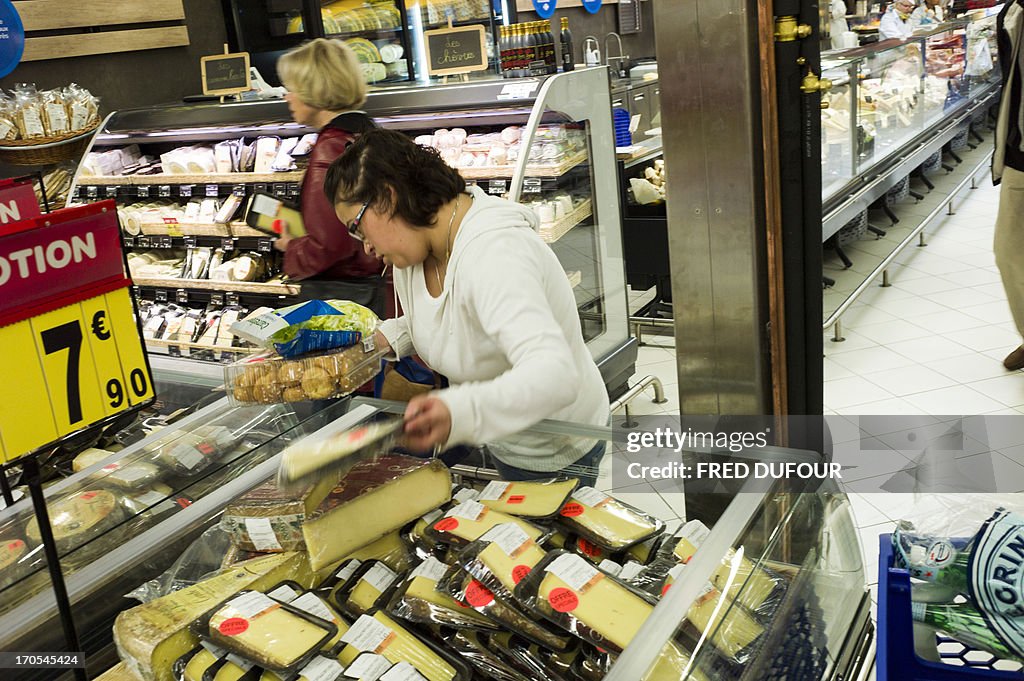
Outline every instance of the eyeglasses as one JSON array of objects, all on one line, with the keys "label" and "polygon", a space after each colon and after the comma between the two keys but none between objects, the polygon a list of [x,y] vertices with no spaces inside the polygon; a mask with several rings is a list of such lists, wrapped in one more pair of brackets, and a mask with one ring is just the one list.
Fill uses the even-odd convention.
[{"label": "eyeglasses", "polygon": [[348,223],[347,230],[350,236],[361,242],[365,241],[364,237],[359,230],[359,226],[363,218],[363,217],[371,202],[367,201],[363,205],[352,221]]}]

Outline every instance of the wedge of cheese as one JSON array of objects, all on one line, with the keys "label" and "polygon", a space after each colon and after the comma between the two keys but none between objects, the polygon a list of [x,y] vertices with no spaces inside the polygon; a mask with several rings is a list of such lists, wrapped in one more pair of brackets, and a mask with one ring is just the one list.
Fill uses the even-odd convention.
[{"label": "wedge of cheese", "polygon": [[448,594],[438,589],[438,583],[450,567],[431,557],[426,560],[410,575],[397,592],[388,609],[390,613],[407,620],[423,624],[433,624],[442,623],[457,627],[471,627],[490,630],[498,628],[495,623],[464,604],[458,602]]},{"label": "wedge of cheese", "polygon": [[305,554],[291,552],[256,558],[242,563],[202,582],[120,613],[114,623],[113,636],[119,656],[142,681],[173,681],[172,665],[175,660],[198,644],[198,637],[189,630],[189,625],[212,608],[244,589],[267,589],[287,578],[309,587],[312,577]]},{"label": "wedge of cheese", "polygon": [[451,480],[448,468],[438,460],[425,460],[397,455],[389,455],[358,465],[351,469],[303,525],[302,529],[312,568],[318,570],[343,558],[390,532],[396,530],[449,500],[451,491]]},{"label": "wedge of cheese", "polygon": [[211,640],[224,647],[258,663],[262,667],[277,671],[287,671],[293,669],[321,647],[334,633],[334,627],[329,628],[292,612],[264,594],[256,591],[250,591],[237,596],[218,609],[209,620],[208,633]]},{"label": "wedge of cheese", "polygon": [[379,560],[397,572],[406,572],[412,567],[412,557],[408,546],[402,539],[398,531],[393,531],[354,551],[344,558],[346,560],[355,559],[360,561]]},{"label": "wedge of cheese", "polygon": [[488,507],[514,516],[530,518],[547,518],[557,515],[571,494],[578,487],[578,481],[574,478],[565,480],[505,482],[506,481],[492,481],[480,493],[478,501]]},{"label": "wedge of cheese", "polygon": [[573,492],[571,500],[563,506],[560,512],[559,523],[609,552],[619,552],[655,536],[664,530],[664,522],[591,487],[582,487]]},{"label": "wedge of cheese", "polygon": [[348,630],[349,626],[335,610],[322,598],[314,592],[307,592],[289,603],[292,607],[334,624],[337,629],[336,634],[325,642],[320,648],[324,651],[330,651],[337,646],[341,638]]},{"label": "wedge of cheese", "polygon": [[337,478],[326,474],[319,482],[292,493],[281,490],[275,481],[269,481],[249,491],[227,507],[220,521],[221,527],[230,535],[234,544],[243,550],[263,552],[304,549],[305,545],[301,529],[307,517],[314,512],[337,482]]},{"label": "wedge of cheese", "polygon": [[517,525],[533,541],[539,541],[543,534],[543,530],[523,520],[489,508],[475,501],[467,501],[448,511],[444,518],[434,522],[427,531],[429,535],[443,542],[458,546],[463,546],[479,539],[487,532],[499,524],[509,523]]},{"label": "wedge of cheese", "polygon": [[[763,634],[764,628],[741,606],[731,606],[729,598],[716,615],[715,612],[724,597],[713,585],[707,584],[698,599],[691,606],[687,613],[687,620],[701,632],[711,631],[710,640],[715,647],[728,656],[739,660],[742,653]],[[670,575],[666,583],[665,592],[672,585],[674,578]]]},{"label": "wedge of cheese", "polygon": [[221,660],[211,652],[205,648],[201,648],[188,662],[185,666],[183,677],[184,681],[203,681],[203,677],[205,673]]},{"label": "wedge of cheese", "polygon": [[359,618],[343,639],[347,644],[342,650],[338,658],[343,665],[348,666],[363,652],[375,652],[382,655],[394,664],[405,661],[411,664],[430,681],[451,681],[457,677],[457,670],[419,639],[382,612],[379,611],[372,616],[364,615]]},{"label": "wedge of cheese", "polygon": [[[496,531],[492,530],[480,540],[480,544],[487,542],[485,546],[475,545],[460,557],[460,562],[467,571],[494,591],[500,585],[503,597],[510,598],[516,586],[548,553],[532,540],[528,540],[516,547],[498,541],[486,541]],[[518,543],[514,538],[512,544]]]},{"label": "wedge of cheese", "polygon": [[395,585],[398,579],[398,574],[381,561],[374,561],[358,579],[345,600],[345,609],[355,616],[364,614],[379,605],[378,600]]}]

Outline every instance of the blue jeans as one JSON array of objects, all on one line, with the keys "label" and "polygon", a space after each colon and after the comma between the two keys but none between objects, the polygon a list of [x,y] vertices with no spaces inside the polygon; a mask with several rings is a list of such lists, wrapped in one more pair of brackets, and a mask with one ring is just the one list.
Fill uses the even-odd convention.
[{"label": "blue jeans", "polygon": [[526,470],[506,464],[494,457],[494,463],[502,479],[509,481],[518,481],[547,479],[560,476],[579,478],[580,486],[596,486],[600,464],[606,449],[606,442],[602,439],[586,454],[572,464],[560,470],[547,472]]}]

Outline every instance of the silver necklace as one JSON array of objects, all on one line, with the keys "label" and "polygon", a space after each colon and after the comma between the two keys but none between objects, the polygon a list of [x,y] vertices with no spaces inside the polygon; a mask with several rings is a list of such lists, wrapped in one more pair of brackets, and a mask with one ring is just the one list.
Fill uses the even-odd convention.
[{"label": "silver necklace", "polygon": [[[457,195],[455,206],[448,225],[446,237],[446,247],[445,268],[450,258],[451,248],[451,232],[456,214],[458,210],[461,197]],[[443,286],[441,281],[440,268],[440,262],[435,259],[435,276],[439,291],[443,290]]]}]

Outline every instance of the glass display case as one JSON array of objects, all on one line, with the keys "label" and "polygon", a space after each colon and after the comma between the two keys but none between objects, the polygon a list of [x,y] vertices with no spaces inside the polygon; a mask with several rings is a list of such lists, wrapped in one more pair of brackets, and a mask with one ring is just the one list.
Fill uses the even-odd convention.
[{"label": "glass display case", "polygon": [[822,135],[823,199],[826,204],[840,200],[857,179],[871,174],[873,169],[904,155],[905,151],[925,143],[949,121],[978,101],[994,95],[998,89],[998,70],[992,38],[994,31],[994,17],[982,12],[977,15],[919,30],[907,40],[888,40],[849,50],[822,53],[822,75],[832,81],[834,87],[825,98],[828,106],[822,113]]},{"label": "glass display case", "polygon": [[[795,486],[782,480],[749,480],[731,494],[691,491],[688,483],[621,487],[616,466],[627,461],[625,444],[610,429],[544,421],[528,431],[533,436],[608,441],[610,452],[597,486],[555,498],[558,521],[538,521],[557,533],[541,540],[537,563],[517,579],[512,602],[550,621],[560,654],[491,628],[489,647],[462,660],[503,657],[540,664],[527,678],[557,678],[557,670],[579,669],[589,678],[629,681],[640,679],[853,679],[871,659],[862,653],[871,639],[870,608],[858,539],[847,499],[830,487]],[[254,444],[246,454],[209,465],[198,478],[173,486],[178,494],[203,481],[192,505],[161,514],[154,508],[126,513],[122,524],[95,530],[89,542],[67,552],[91,551],[67,580],[75,619],[93,674],[112,665],[111,626],[116,613],[200,581],[203,576],[246,558],[215,532],[223,509],[238,497],[272,478],[285,445],[312,441],[405,409],[402,404],[358,399],[337,403],[308,418],[282,414],[277,422],[252,420]],[[444,504],[415,535],[419,510],[404,509],[413,534],[403,534],[401,556],[389,549],[377,558],[405,575],[426,555],[414,551],[433,523],[454,532],[461,522],[472,524],[466,505],[502,500],[501,483],[485,484],[486,469],[455,468],[457,501]],[[21,588],[0,590],[0,645],[4,650],[61,649],[50,596],[44,589],[33,593],[22,577]],[[172,662],[191,650],[195,639],[170,624],[187,607],[178,604],[158,630],[128,627],[129,616],[116,625],[122,658],[159,668],[164,679]],[[617,552],[566,535],[580,505],[599,503],[623,517],[631,537]],[[62,498],[116,493],[105,467],[135,461],[158,440],[153,439],[84,471],[50,491],[51,508]],[[819,454],[768,447],[756,451],[683,453],[708,463],[735,464],[754,461],[795,464],[821,462]],[[323,570],[280,552],[278,561],[298,561],[289,571],[293,588],[325,585],[324,598],[344,579],[345,555]],[[393,600],[384,608],[406,633],[453,653],[454,631],[401,616]],[[239,414],[215,408],[157,437],[169,440]],[[359,452],[357,466],[373,471],[379,456],[396,466],[392,449]],[[30,522],[19,505],[0,515],[0,523]],[[448,495],[448,473],[424,461],[420,465],[443,477]],[[471,606],[484,608],[494,600],[489,590],[489,600],[468,596]],[[600,541],[619,541],[618,531],[611,524]],[[557,590],[542,582],[553,577],[567,581]],[[338,542],[361,530],[330,534]],[[641,571],[619,572],[631,560]],[[37,678],[18,670],[11,679]],[[255,588],[268,591],[279,578]],[[567,634],[568,614],[577,624]],[[390,501],[399,510],[409,504]]]},{"label": "glass display case", "polygon": [[[542,79],[490,80],[443,87],[391,87],[372,92],[363,108],[382,126],[400,130],[435,147],[466,179],[490,192],[530,205],[537,213],[541,234],[557,255],[574,287],[585,338],[614,396],[622,393],[636,361],[636,346],[628,331],[617,175],[606,68],[583,69]],[[246,225],[238,214],[226,221],[179,222],[190,206],[211,200],[221,207],[236,196],[244,200],[258,190],[293,199],[298,196],[304,175],[302,157],[295,160],[295,169],[265,173],[245,172],[99,176],[80,167],[70,193],[71,202],[110,197],[118,200],[133,279],[147,311],[157,305],[164,317],[184,311],[197,317],[235,309],[238,314],[262,306],[278,307],[294,303],[302,287],[279,274],[280,262],[267,235]],[[120,111],[107,117],[86,153],[133,151],[154,156],[188,148],[188,163],[203,163],[196,154],[213,155],[213,148],[239,140],[294,139],[315,131],[292,123],[285,102],[279,100],[215,105],[176,106]],[[166,336],[171,325],[157,321],[146,338],[150,352],[186,356],[192,361],[227,361],[234,357],[232,344]],[[219,257],[222,267],[242,259],[267,263],[253,282],[211,276],[214,267],[207,267],[205,279],[184,271],[189,252],[208,252]]]}]

